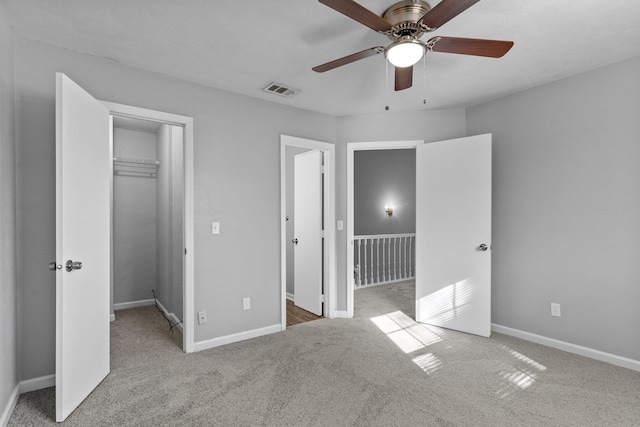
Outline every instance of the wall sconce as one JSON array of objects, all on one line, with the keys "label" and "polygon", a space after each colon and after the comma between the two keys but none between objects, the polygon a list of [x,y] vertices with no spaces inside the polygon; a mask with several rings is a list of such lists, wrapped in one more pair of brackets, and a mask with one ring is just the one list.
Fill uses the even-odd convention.
[{"label": "wall sconce", "polygon": [[385,206],[385,212],[388,216],[392,216],[393,212],[393,208],[389,206]]}]

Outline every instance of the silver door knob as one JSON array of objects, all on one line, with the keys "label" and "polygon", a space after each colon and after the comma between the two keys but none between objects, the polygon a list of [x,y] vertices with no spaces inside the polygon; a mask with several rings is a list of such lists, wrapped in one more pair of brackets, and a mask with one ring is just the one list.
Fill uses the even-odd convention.
[{"label": "silver door knob", "polygon": [[298,243],[298,239],[296,238],[294,239],[292,239],[292,244],[293,242],[296,246]]},{"label": "silver door knob", "polygon": [[478,249],[482,251],[486,251],[488,248],[488,247],[485,243],[479,245]]},{"label": "silver door knob", "polygon": [[60,264],[56,264],[56,262],[50,262],[48,266],[49,270],[54,271],[62,269],[62,265]]},{"label": "silver door knob", "polygon": [[70,272],[74,270],[78,270],[82,268],[82,262],[78,262],[78,261],[75,262],[71,260],[68,260],[66,263],[66,271]]}]

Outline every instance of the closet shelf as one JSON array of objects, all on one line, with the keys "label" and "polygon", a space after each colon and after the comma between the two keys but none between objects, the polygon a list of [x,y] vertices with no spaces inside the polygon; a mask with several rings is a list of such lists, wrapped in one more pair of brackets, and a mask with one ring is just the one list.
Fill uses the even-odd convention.
[{"label": "closet shelf", "polygon": [[157,178],[157,173],[160,163],[157,159],[153,159],[136,157],[117,155],[113,157],[114,174],[118,175],[144,177],[153,178]]}]

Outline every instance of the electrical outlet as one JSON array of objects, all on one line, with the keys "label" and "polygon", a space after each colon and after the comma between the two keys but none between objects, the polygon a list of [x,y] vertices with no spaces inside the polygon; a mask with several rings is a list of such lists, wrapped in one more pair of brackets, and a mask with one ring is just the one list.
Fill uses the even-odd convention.
[{"label": "electrical outlet", "polygon": [[201,311],[197,313],[198,315],[198,324],[201,325],[207,323],[207,315],[206,311]]},{"label": "electrical outlet", "polygon": [[552,316],[561,317],[561,308],[560,304],[556,303],[551,303],[551,314]]},{"label": "electrical outlet", "polygon": [[250,299],[248,296],[247,298],[243,298],[243,310],[249,310],[250,308]]}]

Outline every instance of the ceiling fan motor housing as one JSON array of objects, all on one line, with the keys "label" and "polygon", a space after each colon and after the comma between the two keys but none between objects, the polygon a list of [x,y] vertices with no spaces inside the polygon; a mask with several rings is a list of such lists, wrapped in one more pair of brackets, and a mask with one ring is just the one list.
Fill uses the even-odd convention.
[{"label": "ceiling fan motor housing", "polygon": [[384,19],[394,26],[404,22],[410,22],[417,23],[419,19],[432,9],[426,2],[418,0],[403,0],[391,6],[383,13],[382,18]]},{"label": "ceiling fan motor housing", "polygon": [[396,41],[401,38],[409,36],[415,39],[420,38],[425,31],[425,27],[417,23],[431,8],[426,2],[419,0],[403,0],[391,6],[383,13],[382,18],[394,26],[387,34],[391,40]]}]

